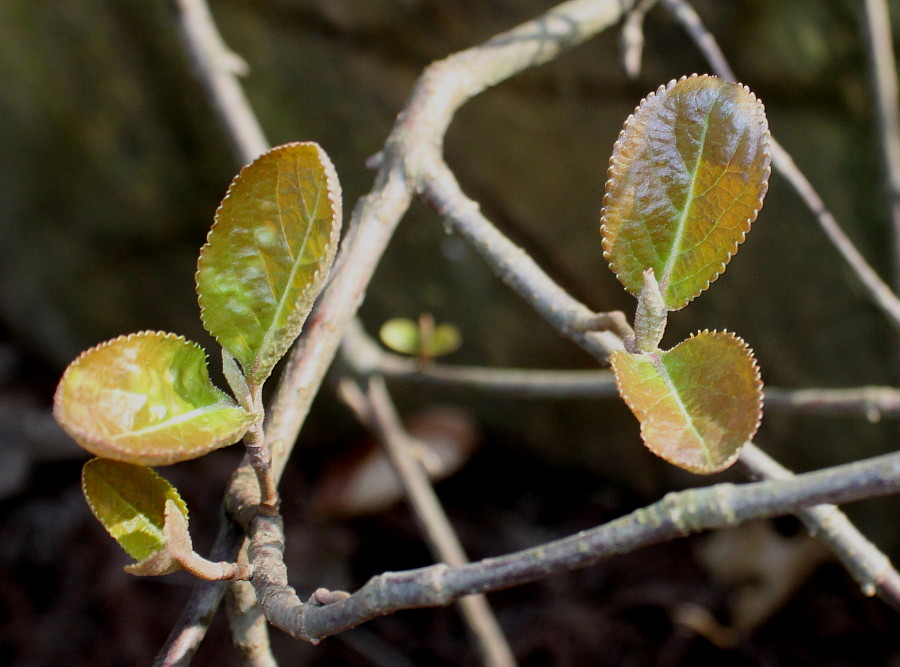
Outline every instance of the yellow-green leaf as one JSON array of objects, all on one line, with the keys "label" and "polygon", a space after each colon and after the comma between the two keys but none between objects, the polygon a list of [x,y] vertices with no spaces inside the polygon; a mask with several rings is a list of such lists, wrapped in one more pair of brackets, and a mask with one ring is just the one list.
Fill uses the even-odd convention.
[{"label": "yellow-green leaf", "polygon": [[615,145],[611,159],[601,222],[604,255],[619,280],[635,298],[641,293],[643,271],[653,268],[668,310],[680,309],[701,293],[722,273],[756,218],[766,192],[770,166],[769,137],[764,107],[746,87],[705,75],[693,76],[669,83],[646,98],[630,116]]},{"label": "yellow-green leaf", "polygon": [[762,385],[753,354],[742,340],[727,332],[704,331],[681,343],[671,350],[640,354],[617,350],[610,357],[620,394],[640,422],[642,439],[651,451],[671,463],[694,473],[707,474],[724,470],[736,460],[743,445],[756,434],[762,414]]},{"label": "yellow-green leaf", "polygon": [[336,250],[341,220],[341,192],[336,172],[326,153],[316,143],[293,143],[274,148],[243,169],[232,183],[216,215],[214,224],[200,255],[197,274],[197,287],[204,326],[241,365],[251,384],[260,385],[296,338],[323,285]]},{"label": "yellow-green leaf", "polygon": [[421,318],[418,323],[405,318],[396,318],[386,321],[382,326],[379,332],[379,337],[387,347],[399,353],[429,358],[433,358],[449,354],[457,350],[462,343],[460,331],[455,325],[448,323],[435,325],[433,319],[429,316]]},{"label": "yellow-green leaf", "polygon": [[82,473],[82,489],[91,510],[106,530],[131,557],[140,562],[163,549],[166,541],[164,534],[166,500],[172,500],[186,521],[188,516],[187,507],[175,488],[151,469],[143,466],[100,458],[95,458],[85,464]]},{"label": "yellow-green leaf", "polygon": [[97,456],[144,465],[163,465],[195,458],[239,440],[253,421],[253,415],[241,408],[226,394],[210,383],[204,350],[176,335],[159,332],[142,332],[108,341],[82,353],[66,370],[57,388],[54,400],[54,416],[63,428],[83,447]]}]

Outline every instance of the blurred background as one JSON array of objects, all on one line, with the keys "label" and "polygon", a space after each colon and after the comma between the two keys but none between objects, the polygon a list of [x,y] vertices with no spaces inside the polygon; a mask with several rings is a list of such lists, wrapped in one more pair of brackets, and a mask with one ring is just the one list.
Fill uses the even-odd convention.
[{"label": "blurred background", "polygon": [[[148,665],[191,590],[187,577],[143,581],[121,573],[128,559],[89,514],[78,485],[85,454],[58,430],[49,414],[53,390],[62,370],[81,350],[113,336],[145,329],[173,331],[204,344],[217,367],[218,352],[200,326],[193,277],[198,252],[237,164],[180,44],[174,12],[164,0],[0,1],[0,569],[0,662],[18,665]],[[789,520],[659,546],[569,575],[491,597],[522,664],[690,664],[707,657],[749,664],[900,664],[900,622],[881,602],[864,599],[848,576]],[[499,226],[577,298],[596,310],[635,308],[601,258],[599,216],[609,154],[623,122],[643,96],[674,77],[709,70],[687,37],[662,7],[647,16],[642,72],[632,81],[623,72],[617,29],[477,97],[460,111],[447,136],[446,155],[464,188]],[[423,67],[539,14],[555,4],[542,0],[216,0],[210,3],[225,40],[251,66],[244,87],[272,144],[314,139],[331,154],[343,184],[346,214],[372,184],[365,159],[378,152]],[[596,525],[678,488],[705,482],[653,458],[639,443],[637,423],[618,399],[544,402],[395,386],[400,411],[441,429],[435,406],[454,414],[449,437],[477,445],[460,472],[437,486],[472,558],[503,553]],[[851,0],[705,0],[694,3],[741,78],[764,101],[773,133],[792,154],[861,251],[884,278],[892,278],[889,214],[858,2]],[[897,334],[869,301],[791,188],[776,174],[765,207],[728,271],[703,296],[670,318],[667,347],[702,328],[734,330],[755,349],[766,384],[788,388],[897,384]],[[425,207],[417,203],[403,222],[368,292],[360,315],[372,335],[386,319],[430,313],[462,331],[463,345],[448,363],[544,368],[591,368],[592,360],[529,310]],[[302,593],[318,586],[356,588],[374,573],[430,563],[402,504],[364,517],[341,517],[321,496],[369,443],[351,414],[325,386],[303,433],[283,486],[292,582]],[[276,653],[287,664],[472,664],[473,651],[453,609],[401,613],[313,648],[276,636]],[[897,420],[800,416],[771,411],[756,441],[789,468],[806,470],[885,453],[898,444]],[[241,453],[232,448],[162,471],[187,497],[198,551],[209,548],[223,488]],[[849,507],[862,530],[896,559],[900,554],[896,499]],[[221,615],[193,664],[238,664]],[[736,553],[754,554],[745,570],[735,570]],[[872,663],[857,653],[861,642],[872,649]],[[900,32],[900,13],[894,4],[894,36]]]}]

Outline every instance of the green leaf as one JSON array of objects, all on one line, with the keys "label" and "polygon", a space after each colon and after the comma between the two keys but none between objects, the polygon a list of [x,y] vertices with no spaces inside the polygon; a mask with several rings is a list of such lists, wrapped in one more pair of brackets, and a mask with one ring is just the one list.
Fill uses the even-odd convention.
[{"label": "green leaf", "polygon": [[645,99],[627,121],[615,145],[610,163],[602,216],[603,254],[624,287],[637,298],[641,290],[643,271],[653,268],[668,310],[679,310],[701,293],[722,273],[756,218],[766,192],[770,166],[768,127],[763,104],[745,87],[705,75],[693,76],[670,83]]},{"label": "green leaf", "polygon": [[175,488],[149,468],[143,466],[100,458],[95,458],[86,463],[82,472],[82,489],[89,506],[102,525],[127,553],[139,562],[165,548],[166,540],[164,534],[166,501],[173,501],[186,521],[188,516],[187,507]]},{"label": "green leaf", "polygon": [[669,350],[638,355],[617,349],[610,358],[620,393],[640,423],[642,440],[651,451],[671,463],[694,473],[707,474],[724,470],[738,458],[742,447],[756,433],[762,414],[762,385],[753,354],[742,340],[727,332],[703,331]]},{"label": "green leaf", "polygon": [[340,187],[334,167],[325,152],[315,143],[293,143],[274,148],[243,169],[232,183],[215,217],[215,223],[200,254],[197,275],[197,285],[203,325],[241,365],[251,384],[260,386],[296,338],[324,283],[337,246],[341,217]]},{"label": "green leaf", "polygon": [[397,318],[391,319],[384,323],[379,332],[379,336],[385,346],[402,354],[422,356],[429,359],[449,354],[457,350],[461,344],[461,335],[459,329],[455,325],[446,323],[435,326],[431,316],[421,318],[418,323],[405,318]]},{"label": "green leaf", "polygon": [[394,318],[385,322],[380,329],[379,336],[384,345],[390,349],[402,354],[413,355],[417,354],[419,349],[420,334],[418,325],[412,320],[404,318]]},{"label": "green leaf", "polygon": [[253,422],[254,416],[237,405],[229,396],[212,385],[208,376],[205,354],[199,346],[175,335],[158,332],[142,332],[108,341],[84,352],[67,368],[57,388],[54,400],[54,416],[60,424],[82,447],[101,457],[145,465],[163,465],[199,457],[213,450],[237,442]]}]

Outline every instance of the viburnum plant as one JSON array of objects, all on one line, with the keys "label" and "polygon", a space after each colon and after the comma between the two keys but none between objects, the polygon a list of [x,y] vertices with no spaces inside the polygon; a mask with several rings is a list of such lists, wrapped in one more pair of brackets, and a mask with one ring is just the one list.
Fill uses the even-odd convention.
[{"label": "viburnum plant", "polygon": [[[277,514],[278,496],[262,429],[265,414],[261,394],[266,379],[298,335],[332,263],[340,229],[340,187],[331,161],[316,143],[292,143],[272,149],[244,168],[230,185],[198,262],[197,287],[203,324],[222,346],[222,367],[232,395],[211,385],[204,350],[173,333],[141,332],[102,343],[79,356],[64,373],[55,396],[54,415],[67,432],[96,457],[83,467],[83,491],[98,520],[137,562],[125,569],[137,575],[163,574],[184,568],[206,579],[246,579],[252,575],[247,565],[208,562],[193,552],[187,528],[187,508],[175,489],[149,468],[199,457],[243,438],[259,482],[262,512]],[[747,88],[709,76],[694,76],[671,82],[646,98],[626,122],[612,154],[602,216],[603,254],[626,289],[638,298],[633,335],[610,358],[621,395],[640,421],[642,437],[649,449],[669,462],[696,473],[714,473],[730,466],[759,427],[763,388],[753,354],[741,339],[730,333],[703,331],[667,351],[659,348],[669,311],[682,309],[722,273],[760,211],[770,173],[769,134],[763,106]],[[413,323],[390,323],[382,337],[423,360],[456,347],[459,333],[427,320],[417,328]]]},{"label": "viburnum plant", "polygon": [[166,465],[196,458],[243,439],[260,484],[261,504],[266,511],[276,512],[278,498],[262,427],[265,414],[262,389],[273,368],[293,343],[325,282],[338,242],[341,220],[341,192],[336,172],[326,153],[315,143],[292,143],[271,149],[241,171],[231,184],[215,216],[215,222],[200,253],[196,281],[203,325],[222,346],[222,368],[232,396],[211,384],[204,350],[176,334],[147,331],[117,338],[83,352],[66,370],[56,390],[53,415],[71,437],[97,457],[85,464],[82,479],[86,500],[103,526],[137,562],[126,570],[135,574],[162,574],[184,568],[206,578],[247,578],[248,569],[227,563],[213,569],[192,551],[187,533],[187,508],[175,489],[147,466]]}]

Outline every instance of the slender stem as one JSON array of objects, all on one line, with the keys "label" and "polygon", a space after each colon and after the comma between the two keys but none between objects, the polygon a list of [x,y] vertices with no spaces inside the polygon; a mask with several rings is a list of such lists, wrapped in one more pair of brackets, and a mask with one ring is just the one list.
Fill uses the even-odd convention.
[{"label": "slender stem", "polygon": [[900,417],[900,389],[887,386],[872,386],[868,387],[822,389],[798,389],[792,390],[769,387],[765,388],[765,404],[767,409],[778,409],[791,412],[836,415],[861,415],[873,422],[878,422],[884,417]]},{"label": "slender stem", "polygon": [[[826,207],[820,196],[794,162],[790,154],[772,136],[770,144],[773,165],[788,181],[814,215],[823,231],[859,280],[871,299],[883,312],[895,327],[900,328],[900,300],[867,262]],[[738,81],[714,37],[705,27],[693,7],[684,0],[661,0],[692,38],[717,75],[726,80]]]},{"label": "slender stem", "polygon": [[[593,399],[619,397],[614,375],[607,369],[573,370],[506,368],[474,366],[463,366],[435,363],[423,366],[412,359],[384,350],[363,331],[361,324],[354,322],[343,339],[342,356],[355,374],[363,376],[378,374],[390,380],[499,394],[522,398]],[[900,418],[900,389],[888,386],[867,386],[869,387],[787,389],[769,386],[764,389],[766,409],[796,413],[859,416],[876,423],[883,418]]]},{"label": "slender stem", "polygon": [[658,0],[641,0],[632,10],[628,12],[623,23],[621,33],[621,45],[623,65],[627,75],[634,80],[640,73],[642,56],[644,44],[643,23],[646,15]]},{"label": "slender stem", "polygon": [[[356,389],[358,396],[347,401],[359,418],[374,431],[382,442],[435,558],[452,567],[459,567],[469,562],[465,552],[433,488],[423,467],[413,454],[415,443],[404,429],[382,378],[375,376],[370,378],[365,393]],[[468,627],[477,641],[485,665],[496,667],[508,667],[517,663],[487,600],[482,594],[459,599],[458,604]],[[351,391],[356,385],[343,382],[344,391]]]},{"label": "slender stem", "polygon": [[217,29],[206,0],[174,0],[184,47],[187,51],[217,115],[226,129],[226,135],[240,161],[246,165],[267,149],[269,144],[236,76],[246,71],[247,65],[228,48]]},{"label": "slender stem", "polygon": [[[504,589],[594,564],[610,556],[705,530],[731,527],[746,521],[796,513],[828,501],[847,502],[900,492],[900,452],[782,479],[736,485],[726,483],[667,494],[662,500],[601,526],[525,550],[456,567],[439,564],[413,570],[377,575],[354,594],[331,594],[324,605],[315,598],[304,605],[288,585],[283,568],[269,568],[267,564],[279,562],[283,545],[276,519],[259,515],[251,524],[251,560],[254,565],[254,585],[271,622],[293,636],[313,643],[372,619],[404,609],[447,605],[462,596]],[[884,576],[871,585],[882,590],[887,580]],[[882,562],[882,576],[894,571]]]},{"label": "slender stem", "polygon": [[891,20],[887,2],[883,0],[862,0],[862,10],[871,74],[874,107],[883,158],[892,224],[894,284],[900,290],[900,110],[898,106],[899,91],[891,29]]},{"label": "slender stem", "polygon": [[556,329],[601,361],[605,361],[611,351],[625,347],[623,339],[611,331],[587,331],[583,323],[592,321],[597,315],[555,283],[531,257],[507,238],[482,214],[479,205],[465,195],[454,175],[440,155],[431,155],[425,180],[423,184],[422,197],[441,215],[447,228],[461,237],[482,257],[499,277]]},{"label": "slender stem", "polygon": [[[228,586],[225,582],[202,581],[196,584],[189,599],[154,662],[154,667],[183,667],[189,664],[205,634],[215,612]],[[244,541],[244,531],[234,522],[224,517],[209,556],[210,560],[223,560],[234,557]]]},{"label": "slender stem", "polygon": [[[795,513],[807,525],[812,534],[827,542],[833,552],[861,586],[864,593],[870,596],[876,594],[900,612],[900,575],[887,557],[862,535],[854,537],[855,529],[845,514],[832,504],[825,504],[805,508]],[[751,478],[758,479],[784,480],[795,478],[794,474],[763,453],[758,447],[748,442],[738,463]]]},{"label": "slender stem", "polygon": [[[233,582],[228,588],[226,596],[226,607],[234,645],[245,667],[276,667],[277,662],[272,654],[267,627],[267,622],[257,601],[254,589],[248,581]],[[240,561],[246,562],[246,551],[242,549]]]}]

